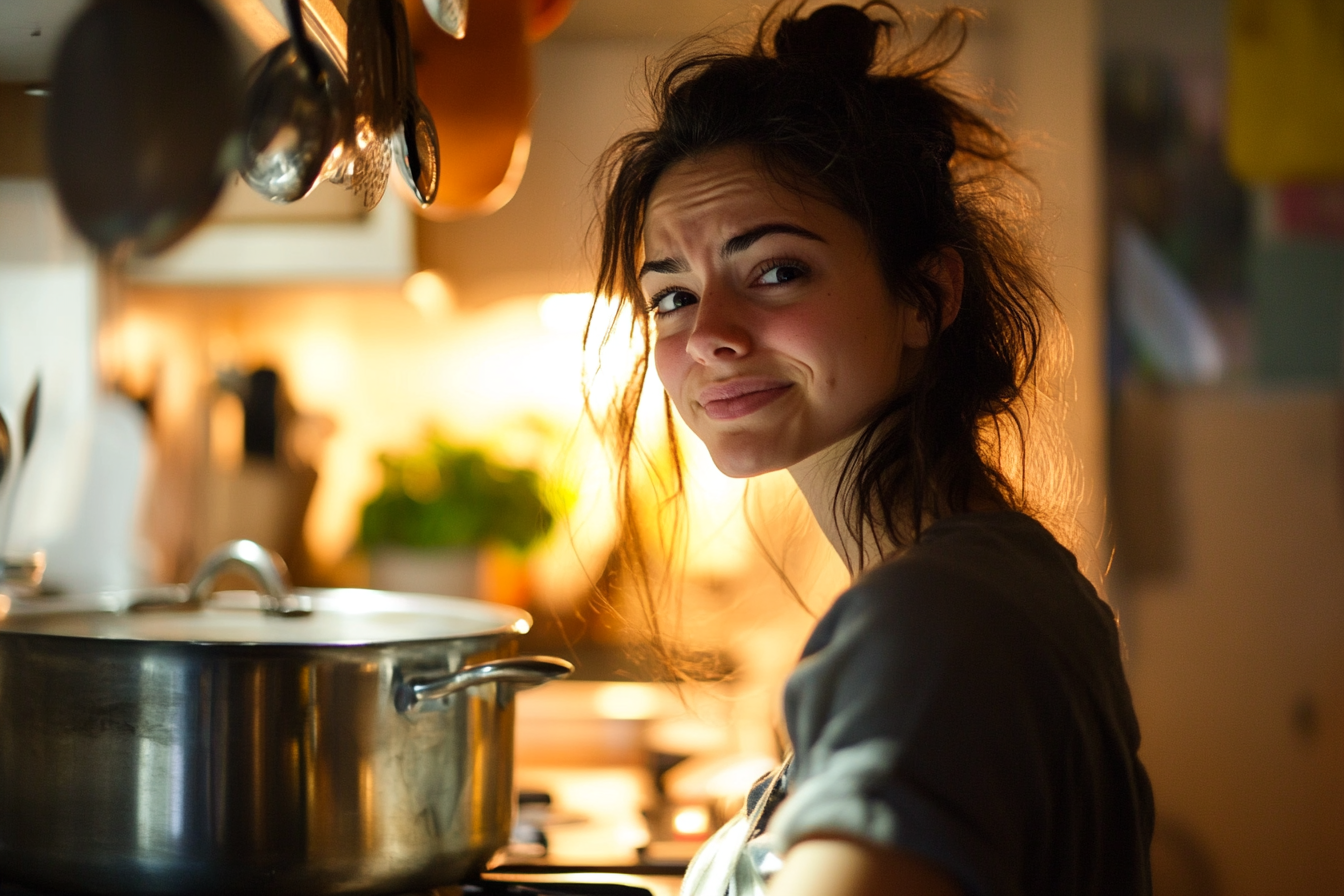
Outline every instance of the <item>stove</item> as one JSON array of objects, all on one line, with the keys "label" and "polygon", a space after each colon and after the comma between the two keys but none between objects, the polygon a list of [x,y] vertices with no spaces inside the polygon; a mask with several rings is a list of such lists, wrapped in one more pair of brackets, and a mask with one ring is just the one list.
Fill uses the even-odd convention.
[{"label": "stove", "polygon": [[[477,878],[463,883],[410,894],[403,896],[676,896],[681,877],[667,874],[636,874],[607,871],[559,871],[543,866],[532,868],[513,866],[505,870],[488,872]],[[0,882],[0,896],[60,896],[55,894]]]}]

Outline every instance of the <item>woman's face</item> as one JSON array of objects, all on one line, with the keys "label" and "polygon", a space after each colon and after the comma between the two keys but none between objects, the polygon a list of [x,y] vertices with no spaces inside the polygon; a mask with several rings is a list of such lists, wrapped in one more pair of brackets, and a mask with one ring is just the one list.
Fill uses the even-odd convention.
[{"label": "woman's face", "polygon": [[917,365],[927,334],[913,307],[890,295],[862,228],[852,218],[826,203],[785,188],[762,172],[749,151],[730,147],[670,166],[658,181],[647,206],[641,286],[656,324],[655,366],[684,422],[705,442],[716,465],[729,476],[743,477],[790,467],[861,429]]}]

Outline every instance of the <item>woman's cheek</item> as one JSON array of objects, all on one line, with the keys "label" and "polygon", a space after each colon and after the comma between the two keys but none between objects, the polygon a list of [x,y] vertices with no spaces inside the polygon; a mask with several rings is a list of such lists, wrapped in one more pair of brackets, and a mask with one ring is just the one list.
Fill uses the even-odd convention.
[{"label": "woman's cheek", "polygon": [[678,409],[685,416],[685,410],[682,404],[682,390],[691,365],[693,362],[685,348],[686,337],[679,335],[672,335],[658,340],[654,347],[654,364],[657,375],[665,390],[669,393]]},{"label": "woman's cheek", "polygon": [[806,304],[778,310],[764,320],[758,330],[757,338],[760,345],[810,367],[817,357],[829,354],[830,331],[836,323],[826,309],[815,304]]}]

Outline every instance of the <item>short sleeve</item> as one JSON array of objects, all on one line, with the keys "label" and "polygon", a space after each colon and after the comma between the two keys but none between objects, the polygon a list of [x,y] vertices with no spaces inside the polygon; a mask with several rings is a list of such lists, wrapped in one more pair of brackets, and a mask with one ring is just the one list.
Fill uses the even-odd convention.
[{"label": "short sleeve", "polygon": [[945,569],[909,564],[880,569],[842,597],[819,625],[785,691],[785,713],[795,753],[789,794],[773,817],[767,834],[779,852],[812,835],[838,833],[912,851],[946,870],[973,896],[1019,893],[1022,863],[1031,861],[1033,824],[1049,812],[1047,757],[1051,713],[1042,707],[1052,691],[1027,627],[989,602],[967,598],[965,586]]}]

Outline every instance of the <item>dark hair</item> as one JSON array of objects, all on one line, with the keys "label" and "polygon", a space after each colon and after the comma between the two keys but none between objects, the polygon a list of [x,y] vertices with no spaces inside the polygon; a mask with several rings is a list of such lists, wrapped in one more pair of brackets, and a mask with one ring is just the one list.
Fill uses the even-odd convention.
[{"label": "dark hair", "polygon": [[[597,226],[602,240],[596,294],[630,304],[645,351],[629,383],[611,406],[607,431],[618,453],[631,563],[645,569],[633,520],[629,459],[634,442],[634,418],[647,368],[650,332],[638,281],[646,204],[662,173],[679,161],[731,146],[748,149],[771,177],[793,189],[818,196],[852,217],[865,231],[892,295],[917,307],[934,334],[919,374],[869,422],[846,460],[832,511],[863,546],[866,532],[893,550],[915,541],[928,522],[986,500],[1003,508],[1028,509],[1025,484],[1028,412],[1047,328],[1057,314],[1029,233],[1030,213],[1011,141],[944,72],[965,44],[970,13],[953,7],[935,17],[925,36],[916,39],[906,16],[884,1],[857,7],[831,5],[801,17],[801,2],[785,12],[776,4],[746,50],[688,48],[675,55],[651,77],[654,125],[621,138],[603,157],[605,203]],[[965,267],[959,315],[944,329],[941,289],[929,266],[948,247],[959,253]],[[668,403],[669,433],[674,461],[678,456]]]}]

